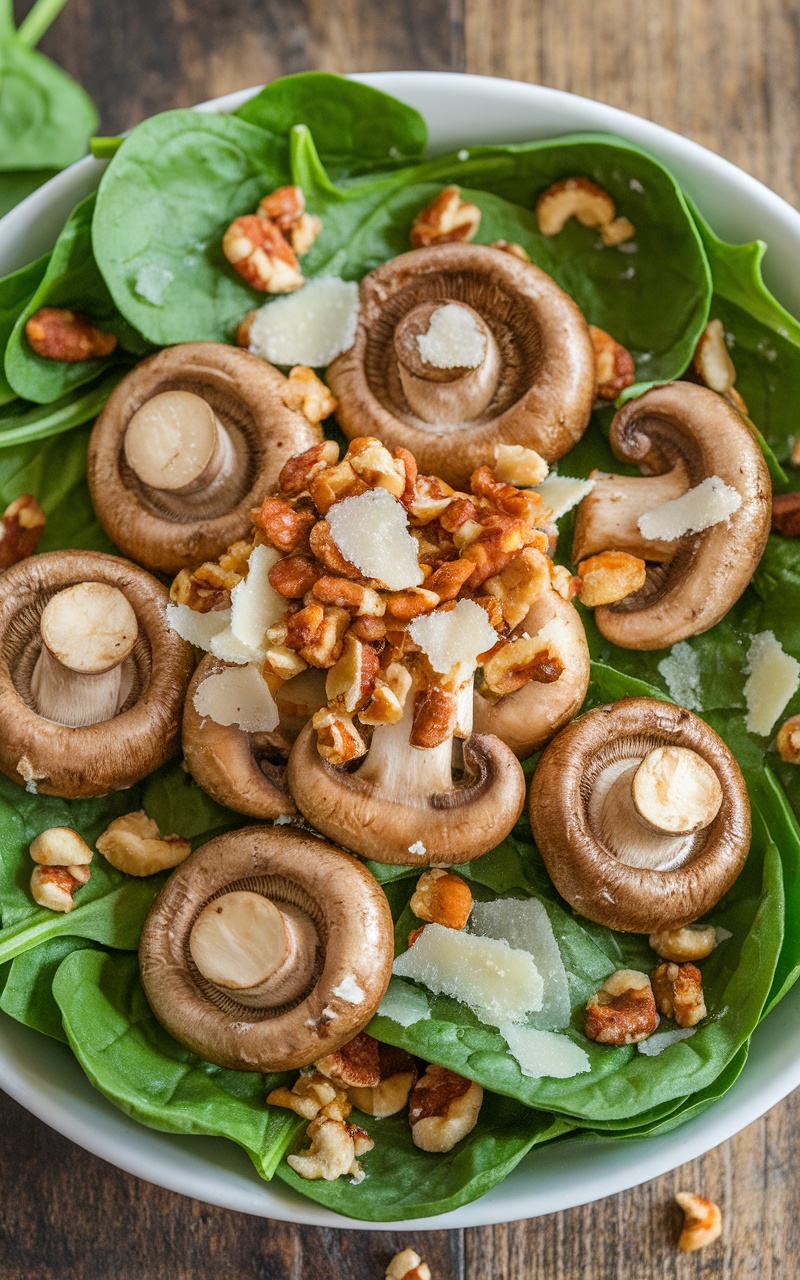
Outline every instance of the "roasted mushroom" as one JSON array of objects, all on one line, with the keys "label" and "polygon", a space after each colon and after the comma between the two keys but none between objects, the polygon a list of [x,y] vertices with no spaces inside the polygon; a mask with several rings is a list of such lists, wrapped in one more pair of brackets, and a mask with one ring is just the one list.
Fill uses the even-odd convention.
[{"label": "roasted mushroom", "polygon": [[305,1066],[347,1043],[371,1019],[388,985],[393,957],[393,927],[388,902],[373,876],[350,855],[310,835],[282,827],[250,827],[218,837],[194,852],[172,875],[151,908],[142,933],[139,951],[143,986],[155,1016],[172,1035],[205,1060],[233,1069],[279,1071]]},{"label": "roasted mushroom", "polygon": [[321,440],[320,429],[283,400],[290,383],[277,369],[251,354],[223,344],[196,343],[167,348],[138,365],[114,391],[93,429],[87,461],[88,482],[95,510],[109,537],[129,556],[152,570],[170,574],[213,558],[251,529],[251,510],[262,502],[289,457]]},{"label": "roasted mushroom", "polygon": [[115,556],[79,551],[58,551],[31,557],[8,569],[0,579],[0,768],[9,777],[35,791],[71,798],[98,795],[129,786],[159,767],[176,750],[183,700],[192,670],[192,650],[165,622],[167,592],[149,573]]},{"label": "roasted mushroom", "polygon": [[655,388],[621,408],[611,426],[610,444],[619,460],[640,466],[643,477],[596,475],[594,487],[579,506],[572,555],[576,563],[603,552],[627,552],[647,562],[645,585],[617,603],[596,608],[595,619],[603,637],[622,647],[644,650],[660,648],[708,630],[725,615],[746,588],[761,557],[769,531],[771,487],[768,471],[760,448],[740,414],[726,400],[709,389],[686,381]]},{"label": "roasted mushroom", "polygon": [[372,433],[390,447],[401,446],[414,453],[421,470],[432,473],[461,488],[478,466],[493,463],[497,444],[530,446],[551,462],[566,453],[581,437],[587,425],[595,393],[595,357],[586,322],[575,304],[548,275],[532,264],[494,248],[465,244],[443,244],[402,254],[366,276],[360,284],[361,310],[355,343],[328,367],[326,378],[339,403],[338,418],[349,439]]},{"label": "roasted mushroom", "polygon": [[630,698],[592,710],[563,729],[543,753],[532,782],[528,805],[534,837],[557,891],[583,916],[616,930],[651,933],[688,924],[712,908],[736,880],[748,853],[751,827],[749,803],[741,771],[729,749],[710,727],[682,707],[645,698]]}]

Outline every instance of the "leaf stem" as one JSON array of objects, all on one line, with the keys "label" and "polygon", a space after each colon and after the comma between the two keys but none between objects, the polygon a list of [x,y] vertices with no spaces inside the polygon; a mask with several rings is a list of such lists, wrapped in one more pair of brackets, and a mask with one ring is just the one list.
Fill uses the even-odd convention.
[{"label": "leaf stem", "polygon": [[[52,24],[66,4],[68,0],[36,0],[33,6],[21,23],[18,30],[18,39],[30,47],[36,46],[47,30]],[[8,0],[10,6],[14,0]]]},{"label": "leaf stem", "polygon": [[13,4],[13,0],[0,0],[0,38],[9,38],[15,36],[16,30],[14,19]]}]

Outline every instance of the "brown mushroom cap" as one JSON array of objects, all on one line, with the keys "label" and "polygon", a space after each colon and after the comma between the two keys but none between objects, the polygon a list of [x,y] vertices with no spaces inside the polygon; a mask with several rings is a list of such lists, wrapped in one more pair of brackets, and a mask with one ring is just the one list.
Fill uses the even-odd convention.
[{"label": "brown mushroom cap", "polygon": [[[646,478],[602,477],[578,509],[572,558],[577,562],[604,550],[628,551],[649,561],[645,586],[618,603],[596,608],[594,617],[604,638],[621,647],[644,650],[662,648],[712,628],[728,611],[748,586],[766,544],[770,525],[771,482],[762,451],[740,414],[721,396],[705,387],[682,381],[654,388],[626,404],[614,417],[609,441],[619,460],[638,465]],[[715,475],[741,495],[741,505],[730,517],[701,532],[670,542],[648,543],[638,531],[637,517]],[[616,496],[607,503],[612,485]]]},{"label": "brown mushroom cap", "polygon": [[207,653],[197,668],[188,689],[183,714],[182,744],[185,761],[196,782],[216,801],[238,812],[254,818],[271,819],[284,814],[293,816],[297,811],[286,784],[286,761],[290,744],[274,734],[247,733],[236,725],[224,726],[198,713],[194,705],[194,695],[202,681],[225,668],[225,663]]},{"label": "brown mushroom cap", "polygon": [[[344,1045],[365,1026],[377,1008],[388,985],[393,957],[393,924],[386,896],[369,872],[350,855],[310,835],[283,827],[250,827],[218,837],[197,850],[176,869],[153,904],[142,931],[139,953],[143,986],[155,1016],[174,1037],[204,1059],[226,1067],[243,1070],[280,1071],[304,1066]],[[239,1001],[234,990],[222,989],[202,976],[192,958],[188,941],[197,918],[211,900],[236,891],[257,892],[301,919],[317,936],[317,952],[310,981],[298,997],[284,1005],[257,1008]]]},{"label": "brown mushroom cap", "polygon": [[[128,556],[155,571],[171,574],[217,556],[233,542],[250,534],[252,509],[260,505],[289,457],[321,441],[320,429],[284,404],[281,394],[288,380],[267,361],[224,344],[208,342],[181,345],[163,350],[139,364],[115,389],[92,431],[87,461],[87,476],[94,508],[107,534]],[[227,479],[222,487],[203,483],[195,492],[150,488],[135,474],[125,455],[125,435],[133,415],[156,396],[175,391],[192,393],[209,404],[226,434],[228,448],[223,457]]]},{"label": "brown mushroom cap", "polygon": [[[402,446],[412,451],[421,469],[463,488],[478,465],[493,463],[496,444],[518,444],[534,449],[550,462],[562,456],[580,439],[588,423],[596,387],[594,352],[586,323],[578,307],[548,275],[535,266],[490,247],[467,244],[445,244],[404,253],[365,276],[360,285],[361,312],[354,345],[331,363],[325,377],[339,402],[338,419],[348,439],[372,433],[390,447]],[[499,380],[488,404],[474,415],[472,409],[476,370],[427,369],[432,386],[453,387],[452,374],[458,374],[465,388],[464,411],[456,425],[449,407],[447,421],[427,421],[411,409],[402,384],[400,362],[406,364],[406,382],[423,372],[406,354],[408,318],[421,307],[427,317],[431,305],[455,302],[471,308],[490,330],[499,353]]]},{"label": "brown mushroom cap", "polygon": [[[521,768],[511,750],[495,736],[475,734],[462,743],[464,782],[448,790],[419,789],[412,783],[400,798],[391,797],[374,781],[326,762],[318,752],[316,731],[309,722],[299,736],[289,756],[288,777],[290,791],[303,815],[326,835],[363,856],[385,864],[422,866],[466,863],[493,848],[511,831],[524,806],[525,784]],[[422,762],[425,752],[406,745]],[[415,845],[422,845],[423,853],[410,852]],[[386,733],[386,726],[375,732]]]},{"label": "brown mushroom cap", "polygon": [[522,760],[541,747],[577,714],[585,698],[590,678],[590,660],[585,631],[580,616],[573,605],[552,590],[545,593],[534,603],[525,619],[512,633],[512,639],[525,633],[533,637],[555,617],[565,624],[564,639],[559,651],[565,667],[558,679],[550,683],[531,681],[516,692],[505,695],[496,702],[489,702],[476,690],[474,701],[474,725],[476,733],[496,735]]},{"label": "brown mushroom cap", "polygon": [[[30,557],[7,570],[0,578],[0,768],[10,779],[46,794],[72,798],[100,795],[130,786],[163,764],[176,751],[183,703],[193,666],[192,649],[166,623],[167,590],[146,571],[120,558],[100,553],[77,551],[57,551]],[[47,602],[57,593],[77,583],[100,582],[120,590],[135,611],[139,632],[131,653],[132,685],[120,710],[112,718],[81,727],[72,727],[43,718],[34,708],[31,692],[31,677],[42,647],[40,620]]]},{"label": "brown mushroom cap", "polygon": [[[615,930],[648,933],[689,924],[713,907],[737,879],[748,853],[751,828],[749,801],[741,770],[726,745],[707,724],[683,708],[648,698],[630,698],[592,710],[562,730],[545,750],[534,774],[528,802],[533,835],[557,891],[582,915]],[[722,799],[715,817],[698,833],[685,835],[683,860],[671,869],[658,870],[621,861],[601,838],[591,799],[602,775],[610,776],[646,758],[653,749],[664,745],[689,749],[711,767],[722,786]]]}]

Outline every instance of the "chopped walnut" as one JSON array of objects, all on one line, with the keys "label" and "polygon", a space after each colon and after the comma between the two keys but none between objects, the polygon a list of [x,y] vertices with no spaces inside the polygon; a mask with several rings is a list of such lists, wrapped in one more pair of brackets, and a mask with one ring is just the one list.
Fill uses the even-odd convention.
[{"label": "chopped walnut", "polygon": [[93,852],[79,834],[73,829],[64,827],[48,828],[35,837],[31,843],[29,850],[31,858],[39,865],[71,868],[77,865],[89,865],[93,859]]},{"label": "chopped walnut", "polygon": [[585,1030],[587,1037],[599,1043],[620,1046],[637,1043],[648,1038],[660,1024],[652,986],[649,977],[643,973],[631,970],[619,970],[611,975],[587,1004]]},{"label": "chopped walnut", "polygon": [[409,736],[409,741],[412,746],[425,749],[430,749],[441,744],[453,736],[456,727],[458,710],[457,698],[454,693],[436,687],[418,691],[415,698],[412,727]]},{"label": "chopped walnut", "polygon": [[596,356],[597,395],[600,399],[612,401],[627,387],[635,382],[635,365],[630,352],[605,331],[593,325],[589,325],[589,333]]},{"label": "chopped walnut", "polygon": [[364,725],[377,726],[398,723],[402,717],[406,699],[412,684],[412,677],[409,671],[399,663],[391,663],[378,679],[370,702],[358,715]]},{"label": "chopped walnut", "polygon": [[343,1089],[339,1088],[318,1071],[311,1074],[300,1074],[290,1089],[283,1086],[274,1090],[267,1096],[267,1103],[294,1111],[298,1115],[309,1120],[314,1120],[319,1116],[340,1121],[346,1120],[352,1108]]},{"label": "chopped walnut", "polygon": [[52,911],[63,913],[70,913],[75,906],[73,895],[76,890],[89,880],[89,867],[81,865],[74,867],[46,865],[36,865],[31,875],[30,884],[32,896],[37,904]]},{"label": "chopped walnut", "polygon": [[570,218],[575,217],[584,227],[601,228],[613,223],[616,213],[614,201],[606,191],[586,177],[572,177],[555,183],[539,196],[536,207],[536,215],[540,232],[547,236],[558,234]]},{"label": "chopped walnut", "polygon": [[287,1163],[302,1177],[312,1180],[320,1179],[333,1180],[346,1174],[359,1180],[363,1173],[357,1157],[372,1148],[374,1144],[364,1130],[357,1126],[320,1116],[309,1125],[307,1133],[312,1143],[308,1150],[299,1154],[287,1156]]},{"label": "chopped walnut", "polygon": [[323,471],[336,466],[339,459],[339,446],[333,441],[325,440],[300,453],[291,456],[284,465],[279,476],[279,487],[282,493],[291,496],[297,496],[304,492],[315,477]]},{"label": "chopped walnut", "polygon": [[311,590],[322,575],[322,569],[313,557],[302,554],[293,554],[278,560],[271,567],[268,574],[269,582],[273,589],[288,600],[300,600]]},{"label": "chopped walnut", "polygon": [[642,588],[646,580],[646,565],[644,560],[624,552],[608,551],[589,558],[578,565],[578,575],[582,582],[577,596],[584,605],[591,608],[618,602]]},{"label": "chopped walnut", "polygon": [[373,1087],[379,1083],[381,1077],[379,1053],[379,1042],[362,1031],[350,1041],[337,1050],[317,1060],[315,1064],[317,1071],[327,1078],[342,1086]]},{"label": "chopped walnut", "polygon": [[344,639],[342,653],[338,661],[328,671],[325,688],[329,707],[343,711],[351,715],[365,707],[370,700],[375,689],[379,667],[379,659],[373,647],[347,633]]},{"label": "chopped walnut", "polygon": [[692,362],[693,369],[706,386],[722,395],[726,394],[733,388],[736,380],[736,370],[725,342],[724,329],[721,319],[712,319],[706,325],[695,349]]},{"label": "chopped walnut", "polygon": [[309,491],[320,515],[325,516],[332,505],[344,498],[365,492],[368,487],[367,482],[356,474],[348,455],[339,463],[322,471],[309,483]]},{"label": "chopped walnut", "polygon": [[611,222],[600,227],[600,233],[603,244],[608,247],[613,247],[632,239],[636,231],[635,227],[626,216],[618,216]]},{"label": "chopped walnut", "polygon": [[440,1153],[449,1151],[475,1127],[483,1100],[483,1090],[481,1086],[443,1067],[430,1064],[412,1091],[409,1100],[409,1119],[414,1144],[423,1150]]},{"label": "chopped walnut", "polygon": [[656,968],[652,976],[652,986],[658,1008],[663,1015],[671,1018],[682,1028],[694,1027],[707,1015],[702,986],[702,975],[699,969],[692,963],[677,964],[672,962],[666,962]]},{"label": "chopped walnut", "polygon": [[414,1250],[408,1248],[403,1250],[392,1258],[385,1273],[386,1280],[431,1280],[430,1268],[422,1261],[420,1257]]},{"label": "chopped walnut", "polygon": [[296,256],[291,246],[275,224],[267,219],[256,215],[245,215],[234,220],[225,232],[222,242],[223,253],[236,272],[253,288],[263,292],[284,293],[294,291],[303,284],[303,276]]},{"label": "chopped walnut", "polygon": [[684,1222],[678,1242],[678,1250],[684,1252],[697,1250],[713,1243],[720,1237],[722,1230],[722,1218],[720,1209],[716,1204],[706,1198],[690,1192],[677,1192],[675,1198],[684,1215]]},{"label": "chopped walnut", "polygon": [[281,392],[281,398],[288,409],[301,412],[312,425],[317,425],[332,414],[338,406],[335,398],[327,387],[310,367],[299,365],[290,370],[287,381]]},{"label": "chopped walnut", "polygon": [[393,457],[387,448],[378,441],[369,437],[352,439],[347,455],[347,459],[354,472],[370,488],[377,487],[384,488],[398,498],[403,496],[406,483],[406,470],[402,461]]},{"label": "chopped walnut", "polygon": [[800,716],[793,716],[786,720],[778,732],[776,746],[781,757],[786,763],[795,764],[800,764]]},{"label": "chopped walnut", "polygon": [[413,496],[407,505],[412,521],[419,525],[426,525],[442,516],[453,500],[453,490],[444,482],[435,477],[422,475],[417,476],[414,487]]},{"label": "chopped walnut", "polygon": [[363,582],[363,578],[359,569],[343,556],[336,545],[332,536],[329,523],[324,520],[320,520],[312,527],[309,539],[311,551],[329,572],[333,575]]},{"label": "chopped walnut", "polygon": [[520,244],[502,239],[491,242],[490,247],[509,254],[526,263],[530,263],[531,259],[530,254]]},{"label": "chopped walnut", "polygon": [[[381,618],[387,609],[384,599],[372,588],[364,586],[349,579],[321,574],[314,584],[313,593],[315,598],[326,604],[332,605],[346,610],[357,617]],[[382,638],[381,636],[361,638]]]},{"label": "chopped walnut", "polygon": [[531,681],[546,684],[558,680],[564,670],[564,665],[552,642],[533,637],[516,639],[499,646],[483,664],[483,680],[481,691],[484,696],[499,698],[516,691]]},{"label": "chopped walnut", "polygon": [[95,842],[97,849],[112,866],[126,874],[137,877],[144,877],[166,869],[171,869],[186,859],[191,851],[191,845],[188,839],[175,834],[162,836],[157,825],[142,809],[124,815],[112,821]]},{"label": "chopped walnut", "polygon": [[377,1044],[378,1080],[372,1085],[348,1084],[347,1097],[354,1107],[366,1114],[381,1118],[396,1114],[406,1106],[410,1092],[418,1077],[418,1071],[415,1059],[404,1050],[391,1045]]},{"label": "chopped walnut", "polygon": [[800,537],[800,492],[773,495],[772,512],[772,530],[784,537]]},{"label": "chopped walnut", "polygon": [[264,499],[261,507],[252,512],[253,523],[264,533],[269,543],[278,550],[285,553],[304,550],[308,544],[309,535],[316,522],[316,518],[313,512],[291,506],[289,502],[281,498],[269,496]]},{"label": "chopped walnut", "polygon": [[716,931],[713,925],[701,926],[690,925],[672,929],[665,929],[650,935],[649,944],[654,951],[665,960],[681,963],[706,958],[716,947]]},{"label": "chopped walnut", "polygon": [[569,602],[575,598],[580,588],[580,579],[570,573],[564,565],[551,565],[551,586],[563,599]]},{"label": "chopped walnut", "polygon": [[313,716],[312,723],[317,735],[317,743],[320,754],[331,764],[338,765],[348,763],[366,754],[367,747],[350,715],[336,712],[323,708]]},{"label": "chopped walnut", "polygon": [[256,215],[274,223],[283,235],[288,235],[297,224],[305,210],[305,198],[301,187],[297,185],[283,185],[261,199]]},{"label": "chopped walnut", "polygon": [[460,199],[460,187],[453,185],[442,190],[416,217],[411,227],[410,240],[413,249],[451,242],[464,242],[472,240],[477,232],[481,218],[480,208]]},{"label": "chopped walnut", "polygon": [[533,604],[551,587],[551,565],[549,559],[541,552],[531,547],[525,547],[497,576],[487,579],[484,584],[484,591],[499,600],[501,606],[505,625],[513,629],[523,622]]},{"label": "chopped walnut", "polygon": [[30,494],[24,494],[11,502],[3,514],[0,526],[0,569],[5,569],[33,554],[44,531],[46,517],[34,496]]},{"label": "chopped walnut", "polygon": [[430,923],[436,923],[451,929],[463,930],[466,926],[472,905],[472,895],[469,885],[460,877],[439,868],[434,868],[423,873],[417,883],[410,901],[411,910],[420,919]]},{"label": "chopped walnut", "polygon": [[43,307],[28,319],[25,325],[25,333],[28,343],[36,354],[45,359],[68,363],[77,363],[96,358],[104,358],[112,354],[117,345],[117,339],[114,335],[101,331],[84,315],[65,308]]},{"label": "chopped walnut", "polygon": [[440,603],[440,598],[437,592],[421,587],[414,587],[401,591],[384,593],[386,612],[391,618],[404,622],[410,621],[419,616],[433,611]]},{"label": "chopped walnut", "polygon": [[274,694],[275,690],[272,685],[271,678],[276,678],[277,686],[306,670],[308,665],[300,654],[281,644],[270,645],[265,653],[264,664],[262,673]]}]

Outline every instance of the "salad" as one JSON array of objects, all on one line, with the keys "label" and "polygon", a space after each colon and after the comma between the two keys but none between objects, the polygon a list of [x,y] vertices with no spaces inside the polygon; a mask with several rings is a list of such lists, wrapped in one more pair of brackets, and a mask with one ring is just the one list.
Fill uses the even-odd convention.
[{"label": "salad", "polygon": [[226,1137],[244,1147],[258,1172],[354,1219],[385,1221],[442,1213],[483,1195],[543,1142],[644,1137],[674,1129],[724,1095],[744,1068],[752,1033],[800,974],[800,946],[789,923],[800,889],[800,543],[800,457],[792,401],[800,370],[800,325],[768,292],[759,273],[765,245],[723,243],[658,161],[614,136],[584,134],[429,157],[419,113],[371,88],[319,72],[274,81],[230,116],[171,110],[94,147],[109,162],[96,191],[74,208],[51,253],[0,281],[0,563],[0,1009],[69,1046],[93,1085],[129,1115],[159,1130]]}]

